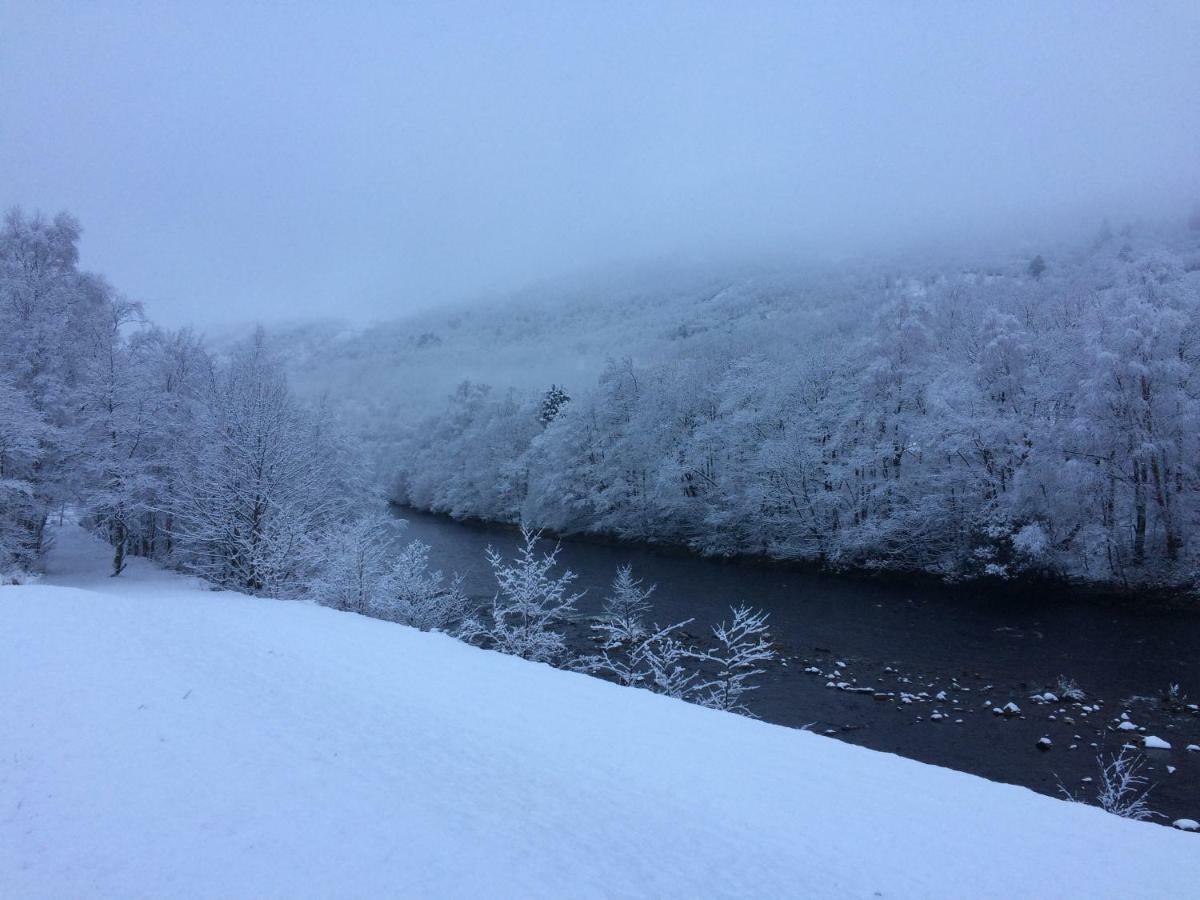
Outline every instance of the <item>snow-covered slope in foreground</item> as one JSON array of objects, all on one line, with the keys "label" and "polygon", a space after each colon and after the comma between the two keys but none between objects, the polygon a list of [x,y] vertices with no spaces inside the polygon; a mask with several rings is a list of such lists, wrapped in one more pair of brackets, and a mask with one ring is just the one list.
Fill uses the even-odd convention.
[{"label": "snow-covered slope in foreground", "polygon": [[536,896],[1084,897],[1187,896],[1200,886],[1200,842],[1193,836],[808,734],[744,719],[465,646],[444,637],[318,607],[200,590],[191,581],[138,563],[119,580],[103,577],[104,550],[68,526],[43,584],[0,589],[0,897]]}]

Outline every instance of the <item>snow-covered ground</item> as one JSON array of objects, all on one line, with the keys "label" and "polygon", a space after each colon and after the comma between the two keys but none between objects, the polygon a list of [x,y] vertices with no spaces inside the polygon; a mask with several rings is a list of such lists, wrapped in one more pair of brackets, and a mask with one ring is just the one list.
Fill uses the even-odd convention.
[{"label": "snow-covered ground", "polygon": [[106,548],[67,525],[40,584],[0,588],[0,897],[500,896],[505,897],[1158,897],[1194,895],[1200,882],[1198,837],[828,739],[714,711],[470,647],[447,638],[320,607],[204,590],[195,582],[134,560],[122,578],[105,578]]}]

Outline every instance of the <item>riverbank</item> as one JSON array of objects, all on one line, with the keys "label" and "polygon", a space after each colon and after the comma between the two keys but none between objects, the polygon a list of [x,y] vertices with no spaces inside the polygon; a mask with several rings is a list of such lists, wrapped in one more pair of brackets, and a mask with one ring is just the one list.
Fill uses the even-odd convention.
[{"label": "riverbank", "polygon": [[1200,880],[1197,836],[1125,820],[1082,805],[1052,801],[1020,789],[707,709],[468,646],[445,637],[307,604],[219,592],[135,558],[120,578],[107,577],[107,548],[77,530],[62,534],[40,585],[0,587],[0,695],[10,728],[0,795],[0,893],[8,896],[232,896],[759,897],[770,896],[921,897],[1183,896]]},{"label": "riverbank", "polygon": [[[1200,742],[1200,720],[1191,709],[1166,709],[1159,700],[1173,682],[1200,702],[1200,610],[1130,609],[1037,591],[1000,596],[968,587],[932,588],[874,580],[856,581],[825,574],[661,552],[655,547],[564,538],[560,561],[579,575],[577,586],[586,591],[571,638],[579,652],[591,650],[586,617],[597,610],[618,565],[629,562],[638,576],[656,585],[654,616],[663,624],[694,618],[690,631],[701,637],[739,601],[767,610],[780,655],[751,699],[752,710],[769,722],[831,733],[842,740],[1061,796],[1058,785],[1084,792],[1097,773],[1096,755],[1112,753],[1149,735],[1172,742],[1171,751],[1147,751],[1155,807],[1173,819],[1200,814],[1200,755],[1184,748]],[[496,589],[482,553],[489,544],[509,553],[516,541],[511,528],[464,523],[408,509],[408,537],[429,542],[436,566],[464,574],[464,588],[480,603]],[[1059,675],[1078,681],[1095,712],[1031,701],[1032,695],[1055,689]],[[1146,732],[1123,733],[1117,721],[1123,712]],[[1021,709],[1019,715],[996,717],[990,709],[1013,702]],[[1042,737],[1051,738],[1050,750],[1038,749]]]}]

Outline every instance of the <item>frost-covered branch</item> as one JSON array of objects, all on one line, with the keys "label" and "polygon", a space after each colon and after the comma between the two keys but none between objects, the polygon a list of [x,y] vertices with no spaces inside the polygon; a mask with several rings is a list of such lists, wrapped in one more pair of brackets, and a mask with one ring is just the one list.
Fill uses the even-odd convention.
[{"label": "frost-covered branch", "polygon": [[486,556],[499,587],[487,612],[488,622],[474,629],[478,636],[502,652],[537,661],[556,662],[566,655],[565,636],[558,630],[575,611],[575,602],[583,595],[569,591],[576,577],[569,569],[555,576],[559,546],[547,553],[538,553],[540,533],[523,526],[521,530],[521,542],[512,561],[506,561],[498,551],[489,547]]},{"label": "frost-covered branch", "polygon": [[764,673],[763,665],[775,657],[766,624],[767,614],[742,605],[731,609],[732,618],[728,625],[724,621],[713,629],[715,647],[704,655],[705,660],[718,666],[716,674],[696,688],[697,702],[709,707],[753,716],[744,703],[745,694],[758,686],[750,683],[753,678]]}]

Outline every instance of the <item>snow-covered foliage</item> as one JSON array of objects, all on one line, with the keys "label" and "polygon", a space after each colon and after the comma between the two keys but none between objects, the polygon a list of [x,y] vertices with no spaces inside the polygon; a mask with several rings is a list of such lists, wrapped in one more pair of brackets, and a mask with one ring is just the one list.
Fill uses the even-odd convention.
[{"label": "snow-covered foliage", "polygon": [[267,358],[259,338],[216,369],[196,422],[200,439],[184,445],[175,492],[165,505],[172,518],[173,557],[181,566],[214,582],[249,592],[287,593],[309,574],[303,566],[305,542],[349,516],[356,494],[348,488],[347,452],[318,414],[300,405],[291,394],[279,366]]},{"label": "snow-covered foliage", "polygon": [[1086,699],[1086,694],[1075,680],[1064,675],[1059,675],[1056,681],[1054,692],[1059,699],[1067,701],[1076,701],[1081,702]]},{"label": "snow-covered foliage", "polygon": [[329,529],[312,547],[312,575],[307,579],[306,592],[319,603],[338,609],[386,617],[379,614],[390,605],[390,578],[396,551],[396,532],[404,523],[391,517],[376,515],[340,523]]},{"label": "snow-covered foliage", "polygon": [[553,384],[550,389],[543,395],[538,420],[544,426],[549,425],[570,400],[570,398],[563,389]]},{"label": "snow-covered foliage", "polygon": [[104,335],[115,301],[111,288],[99,278],[77,271],[79,222],[64,213],[51,220],[14,211],[7,215],[0,233],[0,571],[36,566],[43,548],[46,523],[51,511],[67,500],[78,483],[77,462],[85,448],[79,411],[96,412],[84,402],[84,372],[95,362],[97,337]]},{"label": "snow-covered foliage", "polygon": [[574,661],[574,666],[584,671],[599,674],[625,686],[641,687],[677,699],[694,700],[700,676],[699,663],[705,659],[704,654],[682,639],[681,633],[693,620],[689,619],[664,628],[656,625],[633,641],[606,645],[598,655],[586,656]]},{"label": "snow-covered foliage", "polygon": [[[1042,249],[1044,271],[1029,273],[1030,254],[976,265],[795,275],[789,280],[740,277],[707,294],[698,288],[634,303],[593,304],[615,318],[609,362],[567,384],[572,398],[542,428],[542,387],[489,391],[475,383],[458,390],[443,413],[392,440],[395,499],[453,515],[533,524],[563,533],[591,532],[688,545],[708,554],[757,554],[844,567],[926,571],[948,579],[1048,575],[1096,584],[1176,587],[1196,584],[1200,563],[1200,243],[1197,233],[1143,228],[1072,248]],[[559,321],[593,325],[577,303],[539,316],[514,309],[509,321],[488,313],[491,342],[569,348],[575,339],[593,347],[598,331],[556,332]],[[545,372],[546,356],[533,350],[544,383],[562,384],[576,368],[568,352],[557,371]],[[447,344],[467,337],[465,323]]]},{"label": "snow-covered foliage", "polygon": [[1158,815],[1148,806],[1148,779],[1141,773],[1146,763],[1143,758],[1123,750],[1118,754],[1113,755],[1106,763],[1103,759],[1098,760],[1100,772],[1096,795],[1096,803],[1107,812],[1130,819],[1147,820]]},{"label": "snow-covered foliage", "polygon": [[439,570],[431,570],[429,560],[430,546],[420,541],[412,541],[395,554],[384,582],[384,589],[373,607],[373,614],[378,617],[400,622],[425,631],[449,631],[462,624],[471,614],[471,603],[462,588],[462,579],[458,576],[447,577]]},{"label": "snow-covered foliage", "polygon": [[461,579],[430,568],[430,546],[416,539],[402,546],[397,538],[404,522],[379,513],[337,524],[312,548],[304,592],[321,604],[415,627],[423,631],[450,631],[468,617],[469,602],[462,590]]},{"label": "snow-covered foliage", "polygon": [[223,356],[212,355],[189,331],[168,332],[146,323],[140,307],[122,298],[101,277],[78,271],[79,223],[64,213],[51,220],[12,211],[0,231],[0,574],[37,567],[49,518],[69,506],[112,546],[112,574],[120,575],[132,554],[162,559],[226,587],[278,594],[295,592],[312,573],[310,549],[329,530],[348,520],[367,495],[354,448],[341,437],[333,411],[301,402],[290,392],[281,363],[266,348],[262,333]]},{"label": "snow-covered foliage", "polygon": [[575,604],[581,595],[569,590],[576,577],[569,569],[555,575],[559,546],[546,553],[539,552],[540,533],[522,526],[522,542],[513,561],[506,561],[498,551],[488,548],[487,557],[499,588],[484,614],[486,621],[478,622],[468,628],[469,635],[502,652],[541,662],[556,662],[563,658],[567,650],[565,638],[560,628],[575,611]]},{"label": "snow-covered foliage", "polygon": [[592,626],[600,645],[600,653],[574,660],[575,667],[609,677],[624,685],[643,687],[662,694],[722,710],[753,716],[742,700],[747,692],[757,687],[749,682],[765,671],[759,666],[775,657],[766,628],[766,614],[743,605],[733,608],[731,624],[721,623],[713,628],[713,646],[706,650],[684,641],[684,629],[693,622],[692,618],[669,626],[646,628],[645,621],[652,609],[650,598],[655,586],[644,588],[641,580],[635,579],[629,566],[619,568],[601,613]]},{"label": "snow-covered foliage", "polygon": [[637,674],[637,680],[633,682],[663,695],[679,699],[692,699],[699,676],[697,664],[705,656],[680,638],[679,633],[693,621],[689,619],[665,628],[656,627],[638,643],[629,653],[631,671]]},{"label": "snow-covered foliage", "polygon": [[592,625],[592,629],[600,640],[602,648],[609,649],[633,644],[646,635],[645,619],[652,609],[650,598],[656,586],[644,587],[642,580],[634,578],[630,565],[619,566],[609,594],[604,599],[601,612]]},{"label": "snow-covered foliage", "polygon": [[747,692],[756,688],[749,680],[765,672],[760,666],[776,656],[770,642],[766,624],[767,614],[742,605],[731,609],[732,618],[729,624],[722,622],[712,630],[716,645],[704,657],[717,666],[717,672],[697,690],[700,704],[717,709],[751,715],[743,700]]}]

